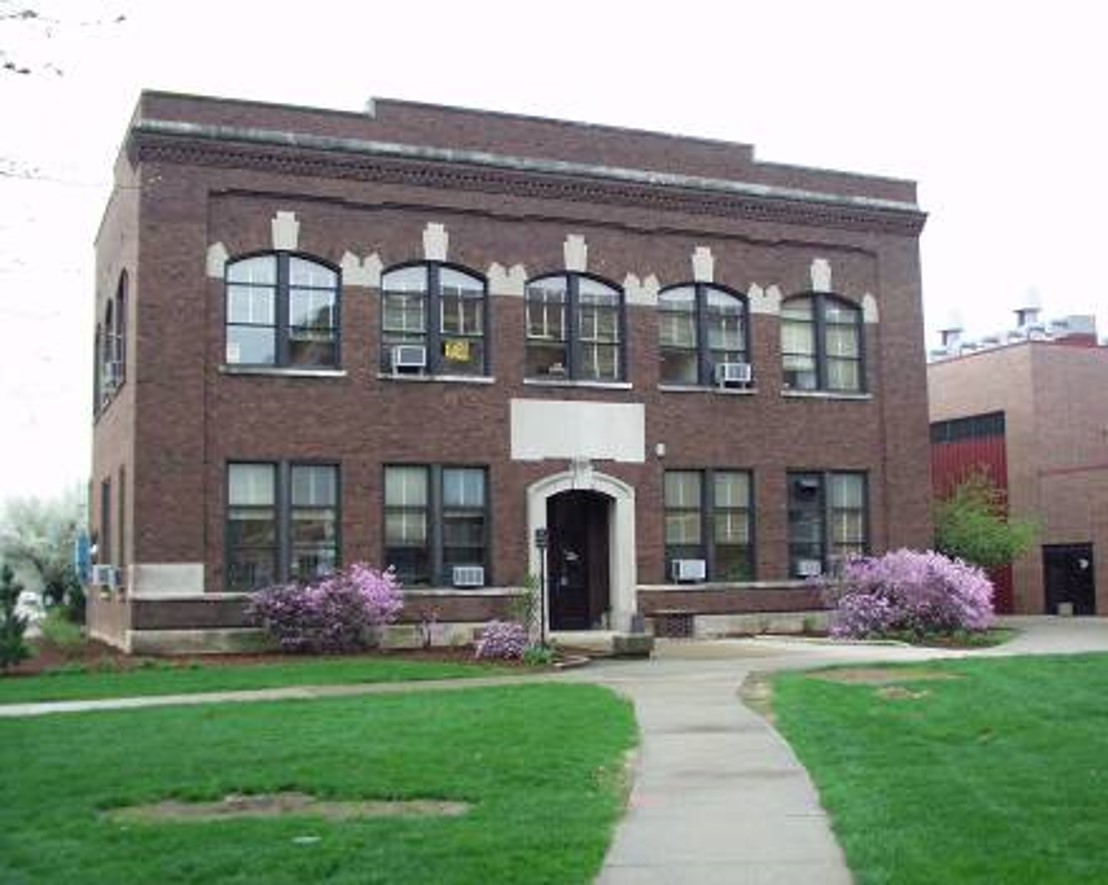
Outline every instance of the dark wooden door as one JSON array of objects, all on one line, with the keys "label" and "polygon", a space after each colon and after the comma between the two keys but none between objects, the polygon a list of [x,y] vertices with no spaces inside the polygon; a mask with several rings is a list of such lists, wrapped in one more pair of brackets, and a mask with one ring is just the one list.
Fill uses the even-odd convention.
[{"label": "dark wooden door", "polygon": [[1075,544],[1071,545],[1047,545],[1043,547],[1044,582],[1047,614],[1056,614],[1060,603],[1072,604],[1074,615],[1092,615],[1096,613],[1095,587],[1093,564],[1093,548],[1091,544]]},{"label": "dark wooden door", "polygon": [[600,493],[580,491],[562,493],[550,498],[547,503],[548,551],[548,586],[551,630],[586,630],[599,627],[609,607],[608,564],[609,557],[608,528],[609,499]]}]

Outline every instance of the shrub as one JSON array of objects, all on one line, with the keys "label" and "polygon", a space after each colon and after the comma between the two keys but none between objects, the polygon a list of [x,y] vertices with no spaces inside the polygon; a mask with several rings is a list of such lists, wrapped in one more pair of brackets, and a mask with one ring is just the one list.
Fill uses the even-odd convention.
[{"label": "shrub", "polygon": [[528,632],[524,626],[516,622],[507,622],[492,620],[484,626],[475,648],[475,657],[483,659],[520,660],[529,646]]},{"label": "shrub", "polygon": [[943,500],[937,502],[934,509],[936,549],[945,554],[988,569],[1007,565],[1030,549],[1037,534],[1037,525],[1027,520],[1011,518],[1007,512],[1007,500],[1004,491],[998,488],[987,474],[977,472],[969,475]]},{"label": "shrub", "polygon": [[403,604],[398,583],[392,570],[381,572],[359,562],[311,584],[278,586],[255,592],[248,606],[248,611],[280,645],[284,651],[307,653],[336,653],[364,649],[373,642],[379,628],[396,620]]},{"label": "shrub", "polygon": [[30,651],[23,636],[27,626],[27,620],[16,609],[23,586],[14,580],[14,573],[10,566],[5,563],[0,569],[0,670],[6,670],[29,657]]},{"label": "shrub", "polygon": [[856,558],[846,561],[840,582],[828,586],[827,593],[834,607],[831,630],[833,636],[848,638],[876,637],[903,634],[920,637],[932,634],[949,634],[959,631],[978,632],[986,630],[993,621],[992,584],[981,569],[931,551],[921,552],[902,549],[876,558]]},{"label": "shrub", "polygon": [[67,658],[75,658],[83,654],[86,644],[83,629],[68,618],[68,613],[60,608],[52,608],[39,624],[43,643],[53,647],[63,656]]}]

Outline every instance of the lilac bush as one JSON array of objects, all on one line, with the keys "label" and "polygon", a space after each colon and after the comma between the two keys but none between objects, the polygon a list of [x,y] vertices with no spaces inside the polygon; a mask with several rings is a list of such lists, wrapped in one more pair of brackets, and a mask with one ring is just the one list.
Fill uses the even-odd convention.
[{"label": "lilac bush", "polygon": [[279,644],[283,651],[307,653],[332,653],[354,651],[371,645],[379,628],[396,620],[403,604],[398,581],[391,570],[381,572],[363,563],[357,563],[309,584],[280,585],[255,592],[248,605],[248,611]]},{"label": "lilac bush", "polygon": [[993,586],[981,569],[932,551],[922,552],[903,549],[878,557],[849,559],[844,566],[841,581],[827,587],[827,594],[834,607],[831,632],[835,637],[858,638],[903,634],[922,636],[930,634],[948,634],[961,631],[977,632],[986,630],[993,622]]},{"label": "lilac bush", "polygon": [[481,659],[517,660],[522,658],[529,644],[528,632],[524,626],[516,622],[506,622],[492,619],[484,626],[475,648],[475,657]]}]

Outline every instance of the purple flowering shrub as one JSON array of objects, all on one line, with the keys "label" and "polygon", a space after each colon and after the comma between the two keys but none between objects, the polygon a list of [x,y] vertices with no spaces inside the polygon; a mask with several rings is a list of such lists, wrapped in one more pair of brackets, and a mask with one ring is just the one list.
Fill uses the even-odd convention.
[{"label": "purple flowering shrub", "polygon": [[378,628],[396,620],[403,604],[398,581],[391,570],[381,572],[362,563],[357,563],[309,584],[279,585],[253,593],[247,610],[279,644],[283,651],[307,653],[333,653],[359,650],[371,645]]},{"label": "purple flowering shrub", "polygon": [[529,645],[528,631],[520,623],[491,620],[483,628],[475,648],[475,658],[483,659],[517,660],[522,658]]},{"label": "purple flowering shrub", "polygon": [[993,585],[981,569],[932,551],[922,552],[902,549],[882,556],[852,558],[845,563],[841,580],[827,587],[827,596],[834,606],[831,634],[841,638],[859,638],[905,634],[921,637],[926,635],[985,631],[993,622]]}]

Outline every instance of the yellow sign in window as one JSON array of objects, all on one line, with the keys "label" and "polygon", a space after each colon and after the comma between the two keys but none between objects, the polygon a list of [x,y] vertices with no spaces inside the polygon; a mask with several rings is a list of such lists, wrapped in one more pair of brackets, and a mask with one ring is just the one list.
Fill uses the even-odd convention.
[{"label": "yellow sign in window", "polygon": [[446,359],[453,362],[469,362],[470,358],[470,342],[463,339],[461,340],[448,340],[443,343],[443,354]]}]

